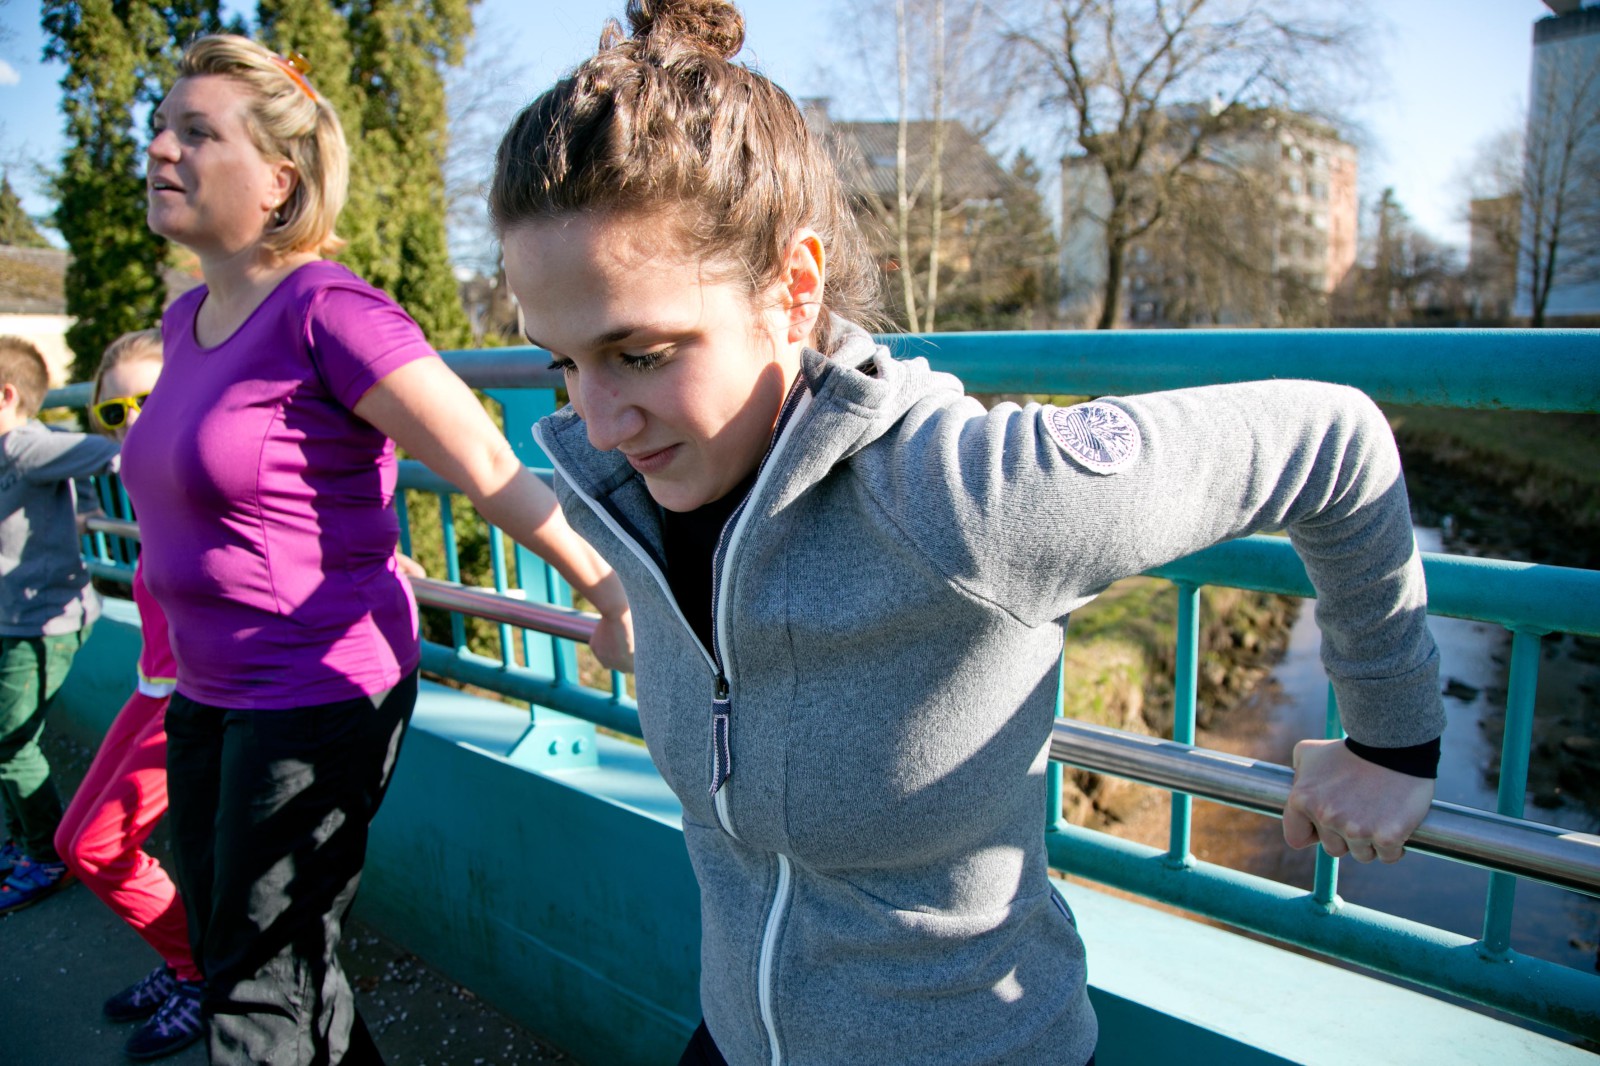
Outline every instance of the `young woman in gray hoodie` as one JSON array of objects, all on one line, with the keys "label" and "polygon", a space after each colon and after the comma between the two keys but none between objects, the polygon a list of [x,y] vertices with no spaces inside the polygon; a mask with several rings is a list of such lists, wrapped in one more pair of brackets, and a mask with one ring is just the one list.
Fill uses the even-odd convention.
[{"label": "young woman in gray hoodie", "polygon": [[1086,993],[1084,953],[1071,913],[1048,879],[1042,829],[1047,745],[1066,616],[1115,581],[1233,536],[1286,528],[1315,581],[1327,668],[1353,743],[1305,741],[1284,832],[1292,844],[1392,862],[1427,809],[1442,718],[1422,580],[1394,443],[1380,412],[1356,390],[1308,382],[1259,383],[1105,399],[1074,407],[981,405],[921,361],[896,362],[855,323],[876,309],[875,265],[855,228],[837,176],[791,100],[762,76],[728,61],[742,46],[742,19],[724,0],[632,0],[629,37],[611,23],[595,55],[515,119],[500,148],[490,202],[530,340],[554,353],[573,403],[536,427],[571,522],[621,574],[635,613],[639,715],[651,754],[682,802],[685,840],[702,889],[702,1024],[683,1061],[750,1063],[1074,1064],[1091,1061],[1098,1031]]}]

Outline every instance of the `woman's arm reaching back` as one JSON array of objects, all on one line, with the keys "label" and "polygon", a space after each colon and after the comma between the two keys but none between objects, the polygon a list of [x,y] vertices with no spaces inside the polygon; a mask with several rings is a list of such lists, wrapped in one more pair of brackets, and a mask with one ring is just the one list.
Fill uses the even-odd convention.
[{"label": "woman's arm reaching back", "polygon": [[588,543],[569,528],[553,492],[523,465],[469,388],[437,357],[415,360],[382,377],[356,404],[353,410],[428,467],[460,488],[485,518],[555,567],[574,589],[591,602],[602,617],[591,646],[601,663],[611,669],[632,670],[632,627],[627,601],[618,578]]}]

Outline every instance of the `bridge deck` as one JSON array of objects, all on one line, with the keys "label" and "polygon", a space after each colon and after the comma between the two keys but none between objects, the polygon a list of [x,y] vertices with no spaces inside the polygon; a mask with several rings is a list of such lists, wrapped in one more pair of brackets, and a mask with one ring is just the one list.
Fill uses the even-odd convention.
[{"label": "bridge deck", "polygon": [[[573,1061],[540,1044],[530,1030],[550,1031],[551,1004],[541,990],[566,985],[561,1012],[582,1012],[580,1001],[616,992],[615,981],[576,960],[549,932],[532,928],[513,901],[530,900],[533,911],[560,910],[607,924],[610,938],[626,946],[637,926],[641,947],[693,950],[690,922],[665,930],[658,918],[693,906],[682,887],[691,881],[681,844],[669,849],[679,824],[676,805],[638,747],[604,738],[595,768],[530,771],[508,761],[529,727],[526,711],[427,684],[387,806],[374,826],[371,867],[346,960],[358,986],[360,1005],[390,1063],[503,1064]],[[1091,991],[1102,1019],[1103,1062],[1194,1060],[1242,1064],[1448,1061],[1489,1066],[1507,1062],[1593,1066],[1594,1056],[1576,1047],[1384,982],[1076,884],[1061,886],[1082,922],[1091,962]],[[124,1033],[98,1019],[100,999],[154,963],[149,950],[79,886],[0,922],[0,957],[18,961],[0,1003],[7,1030],[49,1033],[48,1040],[7,1046],[9,1066],[113,1060]],[[109,713],[103,694],[131,674],[138,622],[125,602],[108,601],[106,614],[80,658],[55,722],[65,785],[74,784]],[[635,1002],[637,1037],[690,1024],[667,1004],[693,1002],[693,989],[669,988],[654,1003]],[[651,862],[635,841],[609,840],[595,829],[623,812],[677,856]],[[608,880],[626,906],[591,905],[589,879]],[[542,826],[540,838],[507,839],[496,819]],[[641,1042],[619,1062],[668,1062]],[[672,971],[673,960],[637,959],[633,971]],[[181,1064],[205,1062],[197,1047],[169,1061]],[[409,947],[438,967],[437,973],[409,958]]]}]

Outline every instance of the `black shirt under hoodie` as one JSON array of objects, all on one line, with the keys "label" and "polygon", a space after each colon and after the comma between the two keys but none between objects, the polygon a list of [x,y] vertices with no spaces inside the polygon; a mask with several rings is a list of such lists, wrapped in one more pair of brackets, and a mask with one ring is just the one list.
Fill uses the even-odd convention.
[{"label": "black shirt under hoodie", "polygon": [[712,605],[713,559],[724,526],[754,485],[759,468],[721,498],[686,512],[663,511],[663,546],[667,564],[666,578],[684,616],[706,649],[714,658]]}]

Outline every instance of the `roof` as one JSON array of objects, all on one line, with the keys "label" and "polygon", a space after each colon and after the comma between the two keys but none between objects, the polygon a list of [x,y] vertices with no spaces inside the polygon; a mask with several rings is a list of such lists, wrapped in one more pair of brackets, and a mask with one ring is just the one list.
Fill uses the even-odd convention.
[{"label": "roof", "polygon": [[[71,256],[66,250],[51,248],[27,248],[0,244],[0,313],[66,315],[65,274]],[[185,262],[185,268],[163,267],[162,273],[166,288],[166,303],[170,302],[186,291],[202,283],[196,265]]]},{"label": "roof", "polygon": [[64,279],[69,254],[63,250],[51,248],[28,248],[0,245],[0,313],[47,314],[65,314]]},{"label": "roof", "polygon": [[[846,122],[829,120],[824,108],[807,107],[807,122],[830,151],[842,180],[854,194],[891,201],[896,197],[897,121]],[[968,128],[955,121],[945,121],[941,170],[945,201],[953,203],[1002,199],[1011,189],[1014,180]],[[932,121],[914,121],[907,124],[908,177],[914,190],[927,180],[935,125]]]}]

